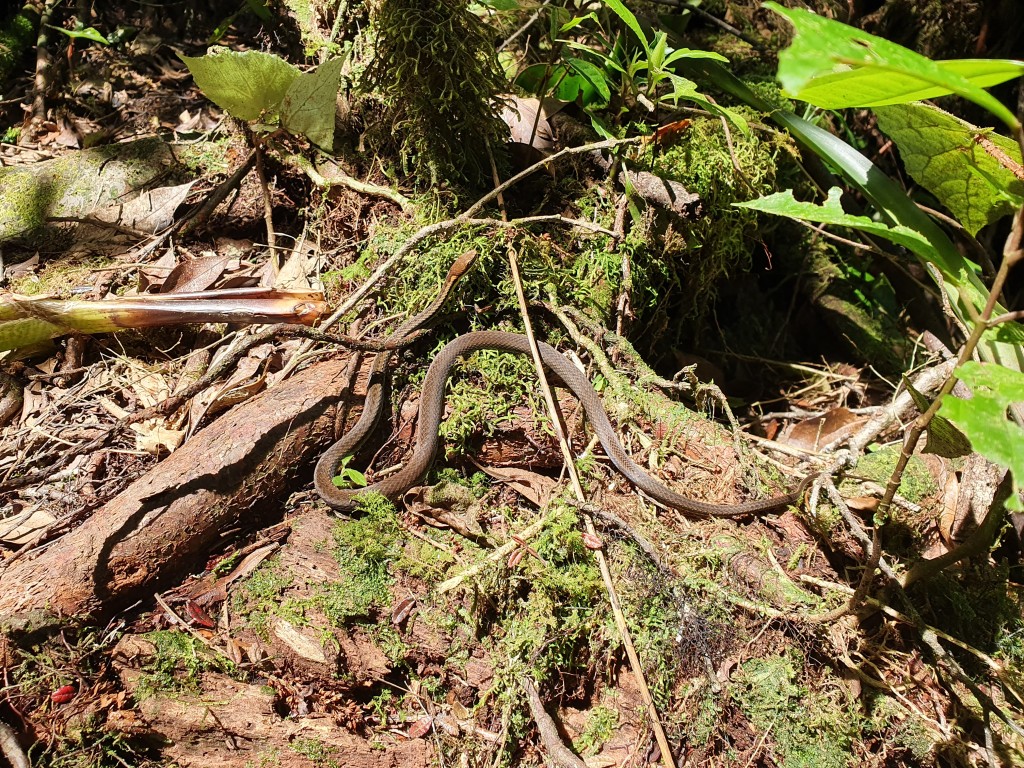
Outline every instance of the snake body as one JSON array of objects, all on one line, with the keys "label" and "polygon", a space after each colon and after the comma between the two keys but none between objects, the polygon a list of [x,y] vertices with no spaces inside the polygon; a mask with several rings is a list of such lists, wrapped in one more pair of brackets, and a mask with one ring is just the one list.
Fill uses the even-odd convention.
[{"label": "snake body", "polygon": [[[446,383],[453,366],[459,358],[478,350],[490,349],[530,356],[532,352],[526,335],[496,331],[479,331],[462,335],[446,345],[429,366],[422,389],[415,446],[412,454],[399,472],[366,488],[340,489],[331,482],[343,459],[353,454],[373,429],[380,415],[386,371],[391,358],[391,352],[380,352],[374,360],[363,411],[355,427],[322,455],[316,467],[314,481],[317,492],[329,506],[341,512],[355,510],[359,495],[375,491],[393,500],[400,498],[407,490],[421,481],[433,462],[439,444],[439,428],[444,415]],[[620,442],[596,392],[585,375],[566,358],[549,345],[538,342],[544,367],[578,398],[595,433],[612,463],[625,478],[656,501],[696,518],[746,516],[778,509],[797,501],[811,478],[806,478],[795,491],[784,495],[732,505],[712,504],[691,499],[676,493],[651,476],[632,460]],[[465,254],[452,268],[437,298],[431,305],[401,325],[394,334],[399,338],[422,328],[440,309],[458,280],[472,264],[475,255]]]}]

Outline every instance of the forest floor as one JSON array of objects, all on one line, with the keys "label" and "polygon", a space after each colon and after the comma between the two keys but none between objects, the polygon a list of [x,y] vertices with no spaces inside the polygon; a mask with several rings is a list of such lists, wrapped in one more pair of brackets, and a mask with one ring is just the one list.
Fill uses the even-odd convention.
[{"label": "forest floor", "polygon": [[[383,338],[382,324],[425,307],[457,255],[477,249],[481,262],[446,309],[436,335],[397,355],[394,416],[378,429],[378,452],[361,452],[352,469],[395,467],[412,445],[421,374],[443,341],[468,329],[520,327],[506,254],[517,249],[523,261],[530,313],[544,337],[588,367],[628,448],[651,474],[693,499],[723,506],[787,493],[808,474],[824,473],[797,504],[741,519],[695,519],[639,494],[604,460],[573,397],[557,391],[592,512],[570,503],[562,458],[529,362],[480,353],[451,386],[442,450],[430,482],[395,505],[373,498],[354,516],[335,515],[312,490],[313,464],[344,425],[366,390],[369,365],[355,351],[282,334],[230,356],[259,326],[194,325],[62,338],[2,361],[23,399],[2,433],[0,551],[5,634],[0,642],[0,719],[37,765],[325,766],[580,765],[870,766],[1020,764],[1024,643],[1019,565],[1010,541],[905,592],[878,580],[869,603],[844,611],[863,573],[877,498],[895,463],[911,404],[894,400],[898,374],[871,368],[801,289],[809,280],[764,249],[709,287],[670,295],[685,267],[643,267],[640,253],[669,253],[690,230],[674,223],[666,232],[641,213],[623,240],[575,227],[521,235],[496,226],[445,230],[389,269],[366,313],[347,313],[348,332]],[[22,297],[89,298],[254,287],[308,292],[322,317],[345,301],[389,255],[431,223],[466,210],[474,197],[406,185],[407,208],[370,190],[316,186],[300,169],[269,156],[265,185],[250,171],[208,219],[169,241],[77,220],[4,245],[1,286]],[[223,17],[186,2],[189,23],[142,6],[101,12],[89,22],[109,35],[131,26],[133,34],[110,46],[53,40],[50,103],[43,120],[21,114],[32,93],[31,77],[17,77],[0,129],[2,165],[16,170],[159,134],[175,149],[175,163],[149,189],[167,189],[172,213],[201,206],[250,157],[246,134],[201,94],[177,54],[198,55]],[[898,523],[890,525],[885,557],[902,564],[942,555],[975,524],[965,509],[983,465],[920,455],[900,485]],[[505,194],[510,212],[600,223],[620,236],[630,217],[598,163],[573,159]],[[294,19],[266,28],[244,13],[220,44],[285,51]],[[744,325],[753,348],[720,339],[682,353],[672,327],[689,322],[727,334]],[[847,478],[826,446],[862,438],[873,446]],[[402,186],[365,157],[346,171],[383,189]],[[636,258],[632,300],[618,282],[631,253]],[[266,194],[281,256],[267,248]],[[226,375],[208,378],[219,355],[233,360]],[[707,309],[683,315],[682,301],[707,302]],[[671,375],[695,363],[696,377]],[[165,397],[191,393],[166,409]]]}]

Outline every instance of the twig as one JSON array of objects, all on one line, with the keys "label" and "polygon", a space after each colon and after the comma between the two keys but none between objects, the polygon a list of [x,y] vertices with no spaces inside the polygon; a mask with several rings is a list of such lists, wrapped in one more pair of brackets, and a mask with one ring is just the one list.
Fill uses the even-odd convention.
[{"label": "twig", "polygon": [[[551,422],[561,448],[566,471],[570,478],[574,493],[580,502],[586,502],[586,497],[581,485],[573,456],[559,416],[557,405],[547,379],[528,313],[528,306],[519,273],[517,260],[513,249],[509,248],[508,253],[510,268],[524,325],[525,334],[529,341],[538,379],[543,393]],[[674,760],[641,664],[632,641],[618,598],[606,558],[600,549],[594,552],[609,597],[609,601],[624,648],[632,669],[666,768],[674,768]],[[583,516],[588,534],[596,535],[593,519],[588,515]]]},{"label": "twig", "polygon": [[524,676],[521,680],[521,685],[525,693],[529,707],[542,741],[549,756],[554,763],[562,768],[587,768],[586,763],[566,746],[563,742],[556,723],[545,710],[536,687],[530,678]]},{"label": "twig", "polygon": [[305,157],[295,154],[287,154],[282,156],[282,160],[305,173],[310,180],[319,187],[327,189],[333,186],[343,186],[361,194],[387,199],[401,207],[406,213],[411,213],[415,207],[409,199],[400,193],[387,187],[361,181],[344,172],[339,166],[334,166],[334,174],[329,178],[325,176]]},{"label": "twig", "polygon": [[37,120],[46,120],[46,92],[50,85],[50,63],[52,59],[48,48],[50,32],[51,17],[60,0],[46,0],[40,15],[36,46],[37,52],[34,85],[34,92],[32,108],[32,116]]},{"label": "twig", "polygon": [[437,586],[433,591],[433,595],[441,595],[458,587],[465,581],[474,577],[480,573],[488,563],[494,563],[505,559],[514,551],[522,545],[514,539],[527,540],[538,534],[549,522],[553,515],[550,511],[540,519],[513,536],[504,544],[490,552],[485,559],[473,565]]},{"label": "twig", "polygon": [[276,276],[280,266],[276,246],[276,235],[273,220],[272,192],[267,179],[264,160],[264,149],[258,139],[254,147],[255,157],[255,165],[263,199],[264,216],[267,232],[267,240],[273,273]]},{"label": "twig", "polygon": [[1005,503],[1013,492],[1013,478],[1008,470],[994,492],[985,517],[981,523],[965,541],[950,551],[936,557],[919,561],[902,576],[900,582],[903,587],[907,587],[916,582],[930,577],[947,567],[968,557],[988,552],[1001,528],[1006,514]]},{"label": "twig", "polygon": [[524,33],[535,23],[546,6],[550,4],[551,0],[544,0],[527,21],[496,47],[496,52],[500,52]]},{"label": "twig", "polygon": [[[419,332],[397,339],[388,338],[383,341],[366,341],[344,336],[331,336],[313,329],[290,325],[274,325],[244,338],[227,354],[222,357],[200,378],[187,387],[154,405],[136,412],[118,420],[103,434],[88,442],[62,448],[59,457],[65,463],[78,456],[90,453],[103,447],[131,425],[175,410],[188,400],[211,385],[227,372],[250,350],[279,336],[300,336],[310,340],[349,346],[354,349],[373,351],[400,349],[425,334]],[[33,463],[38,468],[0,482],[0,492],[16,489],[51,478],[54,470],[44,463],[54,456],[35,456]]]},{"label": "twig", "polygon": [[764,42],[748,35],[732,25],[695,5],[685,0],[652,0],[657,4],[665,5],[689,11],[712,24],[733,35],[759,50],[765,50],[766,46]]}]

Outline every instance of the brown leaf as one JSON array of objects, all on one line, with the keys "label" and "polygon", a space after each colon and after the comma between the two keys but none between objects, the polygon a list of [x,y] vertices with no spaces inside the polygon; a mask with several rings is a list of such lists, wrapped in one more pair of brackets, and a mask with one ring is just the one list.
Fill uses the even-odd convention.
[{"label": "brown leaf", "polygon": [[400,601],[395,607],[392,612],[391,621],[396,626],[401,626],[408,618],[416,604],[416,599],[413,597],[407,597]]},{"label": "brown leaf", "polygon": [[426,715],[417,720],[408,730],[407,735],[410,739],[418,739],[427,735],[432,729],[434,721],[433,717]]},{"label": "brown leaf", "polygon": [[585,547],[592,550],[600,550],[604,548],[604,542],[599,536],[585,531],[582,535],[583,542]]},{"label": "brown leaf", "polygon": [[821,445],[835,442],[854,433],[859,427],[867,421],[867,417],[855,415],[846,408],[835,408],[820,416],[806,419],[793,425],[785,436],[783,442],[810,452],[817,451]]},{"label": "brown leaf", "polygon": [[215,254],[201,256],[181,261],[173,269],[164,282],[161,289],[162,293],[176,293],[199,292],[211,287],[222,277],[232,260],[226,256]]},{"label": "brown leaf", "polygon": [[524,469],[513,467],[503,468],[484,466],[474,461],[474,465],[491,477],[504,483],[538,507],[546,507],[557,487],[557,481],[549,477]]}]

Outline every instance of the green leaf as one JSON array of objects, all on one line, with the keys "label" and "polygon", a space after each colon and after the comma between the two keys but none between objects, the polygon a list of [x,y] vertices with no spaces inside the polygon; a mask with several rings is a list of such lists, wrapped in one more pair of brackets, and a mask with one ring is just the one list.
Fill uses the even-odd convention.
[{"label": "green leaf", "polygon": [[343,488],[359,488],[366,487],[368,483],[365,474],[357,470],[345,466],[338,475],[332,478],[332,482],[336,487]]},{"label": "green leaf", "polygon": [[267,0],[246,0],[246,5],[262,22],[269,23],[273,21],[273,17],[267,6]]},{"label": "green leaf", "polygon": [[578,98],[584,106],[606,104],[611,96],[604,73],[593,64],[577,58],[567,58],[565,65],[536,64],[524,69],[516,79],[515,84],[526,91],[541,97],[550,97],[565,102],[575,102]]},{"label": "green leaf", "polygon": [[907,170],[916,181],[931,192],[963,225],[973,236],[982,227],[1014,212],[1024,200],[1024,181],[1014,172],[1021,173],[1021,153],[1018,143],[997,134],[986,132],[933,106],[924,103],[876,108],[879,127],[896,142]]},{"label": "green leaf", "polygon": [[1024,429],[1008,418],[1008,407],[1012,404],[1024,403],[1024,374],[995,364],[981,364],[969,361],[957,370],[957,377],[972,390],[972,399],[961,399],[950,395],[943,398],[939,413],[958,425],[970,440],[975,451],[991,461],[1010,470],[1013,477],[1014,491],[1007,505],[1015,509],[1021,509],[1018,493],[1024,473]]},{"label": "green leaf", "polygon": [[281,108],[282,126],[291,133],[305,136],[316,145],[328,152],[333,152],[333,147],[337,101],[343,58],[336,58],[321,63],[313,73],[303,73],[293,80],[284,97]]},{"label": "green leaf", "polygon": [[282,101],[294,80],[301,74],[298,69],[277,56],[257,51],[235,52],[221,49],[200,57],[181,56],[182,60],[190,70],[198,86],[208,98],[234,117],[247,121],[272,118],[279,114]]},{"label": "green leaf", "polygon": [[[935,414],[927,426],[927,439],[923,452],[937,455],[947,458],[956,458],[970,454],[972,449],[970,442],[964,434],[959,430],[946,418]],[[904,376],[903,383],[919,411],[923,413],[929,409],[931,405],[927,398],[915,388],[908,377]]]},{"label": "green leaf", "polygon": [[604,0],[605,4],[629,27],[638,38],[649,58],[651,52],[650,45],[643,30],[634,14],[619,0]]},{"label": "green leaf", "polygon": [[47,24],[46,26],[59,32],[74,40],[83,39],[102,44],[109,45],[110,43],[105,36],[93,27],[75,30],[69,30],[59,27]]},{"label": "green leaf", "polygon": [[[787,130],[804,146],[826,162],[862,193],[885,219],[921,234],[941,257],[934,264],[943,275],[942,286],[949,298],[954,311],[961,320],[969,323],[971,315],[965,305],[971,304],[979,313],[986,301],[987,290],[970,262],[965,259],[943,230],[913,202],[897,183],[845,141],[792,112],[776,109],[718,63],[708,59],[682,59],[678,65],[695,78],[713,83],[722,90],[749,105],[769,114],[771,119]],[[978,350],[984,359],[996,361],[1024,370],[1024,345],[1017,340],[1023,333],[1019,323],[1006,323],[986,333],[984,341]],[[997,307],[994,314],[1001,314],[1005,309]]]},{"label": "green leaf", "polygon": [[843,210],[840,202],[841,189],[834,187],[828,191],[828,198],[821,206],[813,203],[797,201],[789,190],[746,202],[733,203],[738,207],[751,209],[802,220],[848,227],[867,232],[903,246],[925,259],[934,262],[940,261],[941,257],[931,243],[920,232],[901,225],[891,226],[867,217],[848,214]]},{"label": "green leaf", "polygon": [[[602,106],[607,104],[611,97],[610,89],[604,73],[599,67],[583,59],[567,56],[564,60],[567,67],[575,76],[576,83],[582,93],[584,106]],[[595,94],[599,99],[592,98]]]},{"label": "green leaf", "polygon": [[969,60],[951,65],[947,62],[937,62],[892,42],[802,9],[787,9],[774,2],[766,2],[765,6],[786,17],[795,26],[796,34],[792,45],[780,53],[778,77],[788,95],[827,109],[872,106],[899,103],[950,93],[955,93],[983,107],[1014,128],[1019,124],[1013,113],[981,87],[995,84],[1024,74],[1024,62],[1004,60],[994,64]]}]

